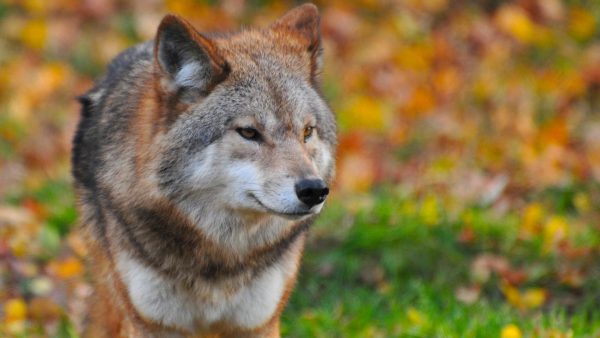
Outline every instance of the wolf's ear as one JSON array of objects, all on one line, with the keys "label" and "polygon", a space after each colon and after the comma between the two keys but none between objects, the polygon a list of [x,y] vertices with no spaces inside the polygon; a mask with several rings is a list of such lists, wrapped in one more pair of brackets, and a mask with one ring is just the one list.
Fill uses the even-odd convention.
[{"label": "wolf's ear", "polygon": [[174,15],[166,15],[159,26],[155,41],[154,52],[156,65],[159,69],[160,75],[167,79],[170,90],[176,91],[180,89],[194,89],[205,94],[225,78],[229,70],[227,62],[220,56],[213,42],[199,33],[186,21]]},{"label": "wolf's ear", "polygon": [[320,27],[320,18],[318,9],[314,4],[308,3],[294,8],[286,13],[280,18],[272,24],[271,28],[275,30],[287,30],[299,35],[311,58],[311,79],[317,83],[318,77],[321,70],[322,62],[322,53]]}]

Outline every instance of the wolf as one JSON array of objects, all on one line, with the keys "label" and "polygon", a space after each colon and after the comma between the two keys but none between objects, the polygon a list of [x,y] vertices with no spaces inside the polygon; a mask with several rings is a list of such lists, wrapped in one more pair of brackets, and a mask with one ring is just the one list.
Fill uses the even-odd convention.
[{"label": "wolf", "polygon": [[321,211],[334,175],[336,139],[336,119],[319,91],[322,51],[318,9],[313,4],[305,4],[291,10],[267,27],[246,29],[230,33],[201,33],[179,16],[167,15],[160,24],[154,40],[134,46],[116,57],[94,87],[81,97],[81,118],[73,141],[72,170],[80,215],[81,231],[89,249],[89,265],[94,287],[83,336],[95,337],[279,337],[279,319],[294,285],[308,228]]}]

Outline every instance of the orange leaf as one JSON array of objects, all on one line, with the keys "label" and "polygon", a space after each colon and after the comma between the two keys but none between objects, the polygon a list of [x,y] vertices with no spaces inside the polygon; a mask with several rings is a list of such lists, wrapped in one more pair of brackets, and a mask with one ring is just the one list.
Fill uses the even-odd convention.
[{"label": "orange leaf", "polygon": [[83,271],[83,267],[80,261],[73,257],[70,257],[60,262],[56,262],[52,265],[51,269],[58,277],[63,278],[69,278],[79,276]]}]

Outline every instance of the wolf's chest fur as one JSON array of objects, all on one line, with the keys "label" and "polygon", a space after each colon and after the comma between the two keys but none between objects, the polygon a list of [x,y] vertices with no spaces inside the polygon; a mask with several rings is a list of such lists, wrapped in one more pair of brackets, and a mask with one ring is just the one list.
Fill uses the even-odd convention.
[{"label": "wolf's chest fur", "polygon": [[161,23],[155,40],[128,49],[112,61],[106,73],[89,92],[81,97],[82,115],[74,141],[72,162],[83,232],[92,252],[90,259],[96,290],[91,302],[88,326],[85,337],[172,337],[204,335],[223,337],[276,337],[280,334],[278,321],[296,279],[306,231],[322,208],[333,176],[336,141],[335,118],[319,92],[321,57],[318,11],[314,5],[303,5],[289,12],[269,27],[219,35],[203,35],[181,18],[167,15]]},{"label": "wolf's chest fur", "polygon": [[253,328],[261,325],[273,316],[286,288],[287,281],[295,272],[294,267],[287,261],[280,262],[271,266],[250,281],[236,285],[230,282],[223,285],[198,285],[191,289],[184,287],[176,282],[162,277],[152,269],[124,254],[117,257],[117,268],[123,277],[123,281],[133,304],[143,317],[166,326],[193,332],[205,329],[218,322],[230,322],[242,328]]}]

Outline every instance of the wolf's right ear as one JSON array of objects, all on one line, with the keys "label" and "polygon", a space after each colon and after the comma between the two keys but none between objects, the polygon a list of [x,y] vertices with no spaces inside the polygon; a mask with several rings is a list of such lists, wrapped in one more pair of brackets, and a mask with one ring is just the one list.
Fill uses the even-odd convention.
[{"label": "wolf's right ear", "polygon": [[313,83],[318,84],[320,81],[320,74],[322,66],[322,52],[320,26],[320,17],[318,9],[314,4],[307,3],[291,9],[271,25],[271,29],[292,32],[300,36],[305,48],[309,54],[311,63],[310,76]]},{"label": "wolf's right ear", "polygon": [[196,90],[205,94],[209,92],[217,84],[225,79],[229,70],[229,65],[219,54],[213,42],[196,31],[193,26],[178,16],[168,15],[163,18],[159,26],[154,46],[155,64],[159,71],[160,76],[166,78],[168,85],[166,89],[170,91],[177,91],[181,89]]}]

